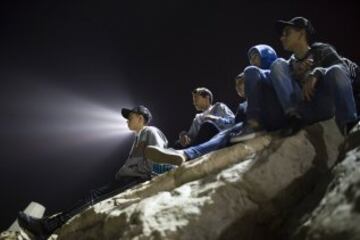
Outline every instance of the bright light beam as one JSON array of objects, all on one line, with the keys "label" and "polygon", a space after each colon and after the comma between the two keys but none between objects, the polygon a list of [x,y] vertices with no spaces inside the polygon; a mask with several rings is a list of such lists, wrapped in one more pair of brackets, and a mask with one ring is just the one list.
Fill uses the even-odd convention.
[{"label": "bright light beam", "polygon": [[126,94],[120,92],[115,96],[107,104],[101,103],[99,99],[89,100],[89,98],[78,96],[74,93],[57,87],[42,84],[40,85],[31,86],[31,91],[28,90],[19,94],[14,101],[10,101],[5,110],[7,113],[11,112],[11,122],[2,126],[1,132],[17,143],[22,150],[26,149],[31,154],[50,155],[67,152],[68,153],[84,154],[91,159],[101,159],[116,149],[120,145],[123,140],[130,137],[131,133],[127,127],[126,119],[121,116],[121,107],[130,107],[132,102]]}]

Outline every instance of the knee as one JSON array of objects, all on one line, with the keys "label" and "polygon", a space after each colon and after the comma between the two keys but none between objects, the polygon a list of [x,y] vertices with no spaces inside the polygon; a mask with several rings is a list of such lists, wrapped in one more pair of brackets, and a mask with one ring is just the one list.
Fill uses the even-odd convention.
[{"label": "knee", "polygon": [[334,79],[336,81],[343,78],[346,75],[343,68],[338,65],[335,65],[328,68],[325,73],[325,78],[328,79]]},{"label": "knee", "polygon": [[351,85],[351,81],[347,74],[345,69],[338,65],[334,65],[327,69],[326,73],[325,71],[324,81],[325,85],[328,85],[342,87],[347,85]]},{"label": "knee", "polygon": [[244,69],[244,73],[245,85],[247,85],[247,82],[251,81],[252,82],[261,80],[261,71],[258,67],[254,66],[249,66]]},{"label": "knee", "polygon": [[271,73],[272,76],[276,76],[285,72],[286,71],[288,71],[289,65],[289,64],[286,60],[282,58],[279,58],[275,60],[270,67]]},{"label": "knee", "polygon": [[259,75],[261,70],[259,70],[261,69],[255,66],[247,66],[244,70],[244,75],[246,76],[250,76]]}]

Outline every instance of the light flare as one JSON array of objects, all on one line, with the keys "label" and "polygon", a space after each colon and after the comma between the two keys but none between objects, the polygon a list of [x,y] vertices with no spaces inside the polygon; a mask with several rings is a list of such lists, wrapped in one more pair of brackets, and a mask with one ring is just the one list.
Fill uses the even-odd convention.
[{"label": "light flare", "polygon": [[[128,142],[132,133],[127,126],[127,120],[122,117],[120,108],[133,106],[132,102],[125,92],[120,90],[116,95],[111,97],[106,93],[106,100],[101,97],[86,97],[72,91],[42,83],[41,85],[31,85],[31,92],[28,88],[18,89],[16,98],[8,104],[5,110],[11,115],[8,122],[2,124],[1,132],[7,136],[10,143],[17,144],[22,151],[26,150],[28,154],[42,156],[47,156],[65,152],[68,154],[76,153],[81,158],[97,159],[98,160],[104,158],[120,146],[122,142]],[[114,93],[114,89],[108,92]]]}]

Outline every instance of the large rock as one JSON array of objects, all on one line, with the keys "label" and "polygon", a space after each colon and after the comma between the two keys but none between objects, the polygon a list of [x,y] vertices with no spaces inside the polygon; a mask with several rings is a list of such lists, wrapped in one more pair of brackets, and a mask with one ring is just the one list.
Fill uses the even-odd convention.
[{"label": "large rock", "polygon": [[280,139],[275,136],[265,136],[248,142],[244,144],[238,144],[204,156],[153,180],[98,204],[72,219],[57,232],[59,240],[84,239],[224,239],[239,237],[246,239],[262,238],[258,230],[261,225],[275,219],[284,210],[284,206],[290,206],[305,194],[304,189],[313,181],[308,181],[308,175],[313,169],[320,168],[324,169],[334,164],[338,154],[338,148],[343,140],[333,121],[329,121],[312,126],[294,136],[284,139]]},{"label": "large rock", "polygon": [[99,203],[76,216],[56,232],[58,240],[127,239],[241,239],[271,239],[269,233],[278,229],[285,213],[299,202],[315,184],[317,176],[335,164],[343,138],[337,129],[333,120],[311,126],[293,136],[286,138],[280,138],[275,135],[268,135],[240,144],[235,145],[206,155],[198,159],[188,162],[182,166],[152,180],[111,198]]},{"label": "large rock", "polygon": [[[309,202],[313,199],[318,199],[314,207],[308,211],[303,211],[301,216],[297,216],[298,227],[286,229],[290,232],[291,239],[326,240],[360,240],[360,149],[359,145],[360,141],[360,130],[349,137],[343,146],[348,149],[345,156],[345,160],[341,161],[332,171],[331,173],[320,181],[316,189],[326,189],[324,194],[320,191],[314,191],[305,201]],[[295,217],[293,215],[290,219]]]}]

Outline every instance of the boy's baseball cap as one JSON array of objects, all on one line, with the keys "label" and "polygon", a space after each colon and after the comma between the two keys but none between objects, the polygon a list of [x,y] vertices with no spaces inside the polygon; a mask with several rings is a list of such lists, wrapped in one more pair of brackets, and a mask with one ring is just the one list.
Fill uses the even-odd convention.
[{"label": "boy's baseball cap", "polygon": [[290,26],[296,28],[303,29],[307,30],[306,31],[309,35],[313,35],[315,32],[315,30],[310,21],[304,17],[298,16],[299,17],[295,17],[287,21],[283,20],[279,20],[276,22],[276,26],[277,32],[281,35],[283,30],[286,26]]},{"label": "boy's baseball cap", "polygon": [[130,113],[134,113],[141,114],[144,118],[146,122],[147,123],[151,121],[152,117],[151,113],[147,107],[141,105],[136,107],[135,107],[132,109],[122,108],[121,112],[123,117],[127,119],[129,118]]}]

